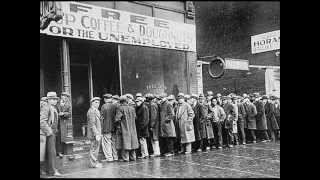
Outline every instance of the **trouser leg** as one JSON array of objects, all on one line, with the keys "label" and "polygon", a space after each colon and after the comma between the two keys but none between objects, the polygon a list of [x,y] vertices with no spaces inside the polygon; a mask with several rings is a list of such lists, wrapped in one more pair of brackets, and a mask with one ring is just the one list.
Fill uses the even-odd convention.
[{"label": "trouser leg", "polygon": [[255,130],[253,129],[249,129],[252,139],[252,141],[256,141],[256,139]]},{"label": "trouser leg", "polygon": [[[129,161],[129,150],[122,149],[122,159],[125,161]],[[134,151],[136,150],[132,150],[130,151]]]},{"label": "trouser leg", "polygon": [[106,159],[106,160],[111,161],[113,160],[112,152],[112,148],[111,146],[112,142],[111,137],[111,133],[107,133],[109,134],[103,134],[102,143],[102,147],[103,153]]},{"label": "trouser leg", "polygon": [[222,136],[222,130],[221,123],[219,122],[215,122],[213,123],[214,125],[214,133],[215,143],[217,147],[223,146],[222,145],[223,141]]},{"label": "trouser leg", "polygon": [[111,134],[111,146],[112,152],[113,160],[116,160],[114,161],[118,160],[118,152],[116,148],[116,134]]},{"label": "trouser leg", "polygon": [[136,160],[136,155],[135,150],[130,150],[129,153],[129,160],[134,161]]},{"label": "trouser leg", "polygon": [[174,148],[173,145],[174,147],[174,142],[175,138],[169,137],[168,136],[167,141],[168,153],[174,153]]},{"label": "trouser leg", "polygon": [[151,140],[153,150],[153,154],[156,155],[160,155],[159,141],[157,140]]},{"label": "trouser leg", "polygon": [[238,134],[237,133],[233,133],[233,141],[234,139],[233,143],[236,145],[240,144],[239,143]]},{"label": "trouser leg", "polygon": [[186,150],[186,152],[189,153],[191,152],[191,143],[187,143],[185,144]]},{"label": "trouser leg", "polygon": [[92,139],[91,142],[89,154],[89,166],[92,167],[96,166],[96,164],[100,163],[98,162],[98,158],[100,147],[100,145],[101,141],[98,141],[94,139]]},{"label": "trouser leg", "polygon": [[62,152],[62,148],[61,135],[59,131],[56,135],[55,139],[56,139],[55,145],[56,149],[56,153],[58,154],[59,153],[64,153]]},{"label": "trouser leg", "polygon": [[233,137],[232,130],[230,127],[228,130],[227,128],[227,145],[231,145],[233,141]]},{"label": "trouser leg", "polygon": [[244,127],[244,122],[240,121],[238,123],[238,129],[239,139],[241,139],[241,143],[245,143],[246,141],[246,137]]},{"label": "trouser leg", "polygon": [[55,136],[54,134],[50,136],[47,136],[46,143],[46,161],[47,169],[49,174],[53,174],[56,170],[56,149],[55,145],[56,143]]},{"label": "trouser leg", "polygon": [[148,152],[147,141],[146,143],[146,138],[142,137],[139,138],[139,139],[141,150],[141,156],[144,157],[149,156]]},{"label": "trouser leg", "polygon": [[44,162],[45,160],[46,145],[46,136],[44,135],[40,135],[40,162]]},{"label": "trouser leg", "polygon": [[262,130],[263,136],[265,140],[269,140],[269,136],[268,135],[267,130],[263,130],[263,132]]}]

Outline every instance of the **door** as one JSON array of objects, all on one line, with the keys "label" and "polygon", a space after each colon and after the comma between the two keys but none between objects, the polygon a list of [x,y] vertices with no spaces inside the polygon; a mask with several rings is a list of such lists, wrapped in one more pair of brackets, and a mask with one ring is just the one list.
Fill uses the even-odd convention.
[{"label": "door", "polygon": [[82,131],[82,127],[87,124],[87,119],[86,114],[90,106],[89,89],[88,67],[88,65],[86,64],[71,64],[70,68],[71,72],[71,85],[72,101],[72,105],[73,129],[74,137],[82,137],[83,135]]}]

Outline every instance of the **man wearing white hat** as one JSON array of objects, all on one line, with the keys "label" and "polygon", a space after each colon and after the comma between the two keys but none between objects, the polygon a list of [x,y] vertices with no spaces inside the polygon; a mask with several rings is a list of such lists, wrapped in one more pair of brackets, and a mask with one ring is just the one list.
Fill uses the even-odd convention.
[{"label": "man wearing white hat", "polygon": [[90,100],[91,106],[88,111],[87,114],[88,127],[88,131],[87,136],[91,143],[90,145],[89,158],[89,167],[96,168],[100,168],[102,167],[101,163],[98,162],[98,155],[101,143],[101,136],[102,138],[101,130],[100,113],[98,109],[98,108],[100,104],[100,99],[99,97],[95,97]]},{"label": "man wearing white hat", "polygon": [[[57,176],[61,175],[56,168],[56,149],[55,145],[56,141],[55,139],[57,131],[58,119],[58,113],[56,107],[58,99],[56,92],[48,92],[47,95],[48,102],[48,106],[43,107],[40,112],[40,134],[43,133],[46,137],[46,142],[45,161],[48,168],[47,170],[49,175]],[[40,153],[40,160],[42,159]]]}]

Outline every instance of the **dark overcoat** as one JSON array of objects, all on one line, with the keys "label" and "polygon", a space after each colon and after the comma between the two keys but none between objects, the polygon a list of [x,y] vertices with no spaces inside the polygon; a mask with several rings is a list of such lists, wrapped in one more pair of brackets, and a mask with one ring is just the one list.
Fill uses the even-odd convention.
[{"label": "dark overcoat", "polygon": [[157,104],[153,102],[148,102],[144,103],[146,104],[149,110],[149,134],[151,138],[155,141],[157,141],[159,138],[159,126],[160,122],[159,115],[159,109]]},{"label": "dark overcoat", "polygon": [[246,122],[247,120],[247,127],[245,128],[255,130],[256,128],[256,119],[257,111],[255,105],[252,103],[248,104],[244,104],[246,105],[244,106],[246,110],[247,117]]},{"label": "dark overcoat", "polygon": [[117,132],[121,134],[122,140],[121,138],[122,147],[118,147],[119,143],[117,143],[117,149],[131,150],[136,149],[139,147],[136,128],[135,122],[136,116],[135,108],[127,104],[122,104],[117,108],[116,112],[115,123],[120,122],[120,130],[122,130]]},{"label": "dark overcoat", "polygon": [[254,103],[256,107],[257,112],[256,119],[257,130],[267,130],[267,122],[265,113],[265,109],[264,105],[265,106],[261,100],[259,100]]},{"label": "dark overcoat", "polygon": [[101,108],[101,114],[103,118],[102,125],[102,133],[106,134],[110,133],[114,133],[116,129],[115,130],[114,124],[116,112],[116,109],[117,105],[110,102],[106,102]]},{"label": "dark overcoat", "polygon": [[197,110],[199,114],[201,135],[202,138],[209,139],[214,138],[213,130],[211,120],[212,119],[208,118],[208,106],[210,105],[200,104],[199,102],[198,108]]},{"label": "dark overcoat", "polygon": [[149,110],[147,106],[143,103],[139,106],[136,106],[136,125],[138,138],[142,137],[146,138],[149,137]]},{"label": "dark overcoat", "polygon": [[267,123],[268,129],[273,130],[277,130],[279,129],[275,116],[275,105],[271,103],[267,102],[265,106],[265,110],[267,121]]},{"label": "dark overcoat", "polygon": [[276,106],[275,107],[275,117],[277,121],[279,128],[280,130],[280,105]]},{"label": "dark overcoat", "polygon": [[246,117],[247,119],[246,115],[247,116],[245,108],[243,103],[239,103],[237,104],[238,108],[238,121],[242,123],[244,123],[244,127],[246,127]]},{"label": "dark overcoat", "polygon": [[160,106],[160,128],[161,128],[160,132],[160,136],[163,137],[176,137],[176,134],[174,122],[173,123],[174,117],[174,113],[173,106],[166,101],[164,101]]},{"label": "dark overcoat", "polygon": [[69,136],[68,138],[68,132],[73,132],[71,131],[73,130],[68,128],[72,127],[71,112],[71,104],[65,104],[61,105],[61,103],[58,107],[59,113],[61,113],[60,117],[59,115],[60,130],[61,136],[61,140],[62,142],[66,142],[71,140]]},{"label": "dark overcoat", "polygon": [[224,128],[227,129],[232,129],[232,131],[234,131],[234,127],[236,124],[236,122],[238,118],[237,109],[236,105],[230,103],[226,103],[223,107],[224,110],[226,115],[226,118],[224,122]]},{"label": "dark overcoat", "polygon": [[202,134],[200,119],[201,120],[200,116],[201,114],[199,106],[200,106],[199,103],[195,103],[197,104],[194,107],[193,105],[193,109],[195,116],[193,119],[194,131],[195,136],[195,140],[198,141],[202,139],[201,133]]}]

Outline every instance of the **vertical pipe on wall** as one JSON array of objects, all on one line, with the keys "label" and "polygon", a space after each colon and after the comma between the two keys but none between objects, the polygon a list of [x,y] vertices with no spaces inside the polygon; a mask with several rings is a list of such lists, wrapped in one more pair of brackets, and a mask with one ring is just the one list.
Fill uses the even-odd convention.
[{"label": "vertical pipe on wall", "polygon": [[119,68],[119,76],[120,90],[120,95],[122,95],[123,94],[122,89],[122,74],[121,63],[121,59],[120,46],[121,45],[117,44],[118,54],[118,58],[119,62],[118,60]]},{"label": "vertical pipe on wall", "polygon": [[[68,137],[71,142],[73,139],[73,134],[72,115],[72,102],[71,85],[71,81],[70,64],[69,45],[66,39],[64,38],[62,39],[61,48],[61,61],[62,69],[61,74],[62,72],[62,91],[69,93],[70,97],[71,105],[70,111],[71,111],[70,121],[68,122],[67,129],[67,139]],[[68,146],[69,148],[70,150],[70,146]],[[69,150],[68,153],[70,152]],[[71,146],[72,148],[72,145]]]},{"label": "vertical pipe on wall", "polygon": [[89,89],[90,99],[94,98],[93,97],[93,82],[92,67],[92,59],[90,54],[89,56],[89,62],[88,71],[89,85]]},{"label": "vertical pipe on wall", "polygon": [[63,86],[62,84],[63,90],[63,91],[68,92],[71,96],[71,90],[70,73],[70,62],[69,49],[69,45],[66,39],[62,39],[62,73],[62,80]]}]

